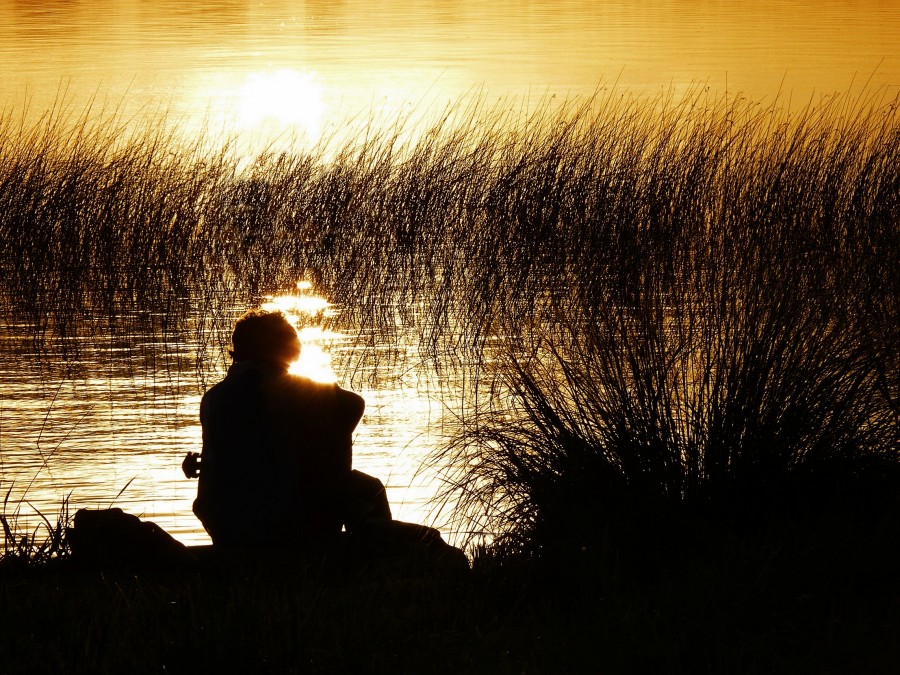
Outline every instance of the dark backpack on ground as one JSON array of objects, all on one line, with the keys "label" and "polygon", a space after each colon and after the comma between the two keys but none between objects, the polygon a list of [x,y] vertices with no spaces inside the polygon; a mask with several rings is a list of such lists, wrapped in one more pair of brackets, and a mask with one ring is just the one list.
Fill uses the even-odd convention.
[{"label": "dark backpack on ground", "polygon": [[154,523],[140,520],[137,516],[123,512],[120,508],[94,510],[82,508],[74,514],[73,527],[66,530],[73,560],[94,566],[119,566],[123,565],[149,567],[176,565],[190,562],[193,558],[187,547]]}]

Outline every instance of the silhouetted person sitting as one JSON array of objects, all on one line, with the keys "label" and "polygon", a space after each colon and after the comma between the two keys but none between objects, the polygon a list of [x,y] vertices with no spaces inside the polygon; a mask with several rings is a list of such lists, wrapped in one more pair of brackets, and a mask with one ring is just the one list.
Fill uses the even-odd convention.
[{"label": "silhouetted person sitting", "polygon": [[200,410],[204,442],[199,467],[191,467],[191,456],[185,462],[185,473],[199,472],[198,494],[193,509],[216,545],[248,547],[296,545],[324,540],[346,528],[350,533],[392,521],[382,481],[352,469],[352,433],[362,417],[365,405],[361,396],[332,384],[324,384],[288,373],[289,365],[299,357],[301,346],[295,329],[280,312],[250,310],[237,321],[232,338],[232,364],[224,380],[212,387],[203,397]]}]

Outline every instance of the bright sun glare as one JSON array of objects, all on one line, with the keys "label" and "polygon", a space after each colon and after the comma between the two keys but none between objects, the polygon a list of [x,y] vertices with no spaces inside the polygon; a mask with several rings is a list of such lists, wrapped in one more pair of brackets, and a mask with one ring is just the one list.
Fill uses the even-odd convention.
[{"label": "bright sun glare", "polygon": [[338,379],[331,366],[331,359],[327,349],[336,340],[340,338],[340,334],[324,329],[321,323],[332,307],[327,299],[315,294],[310,283],[301,280],[297,285],[297,294],[273,296],[268,297],[262,308],[271,311],[280,310],[294,326],[298,333],[302,346],[300,358],[291,366],[290,372],[321,382],[334,382]]},{"label": "bright sun glare", "polygon": [[237,90],[238,122],[246,129],[256,129],[274,124],[280,131],[292,128],[305,134],[313,142],[321,136],[326,107],[323,98],[323,86],[317,81],[315,72],[302,72],[286,69],[272,72],[255,72],[248,74],[243,85]]}]

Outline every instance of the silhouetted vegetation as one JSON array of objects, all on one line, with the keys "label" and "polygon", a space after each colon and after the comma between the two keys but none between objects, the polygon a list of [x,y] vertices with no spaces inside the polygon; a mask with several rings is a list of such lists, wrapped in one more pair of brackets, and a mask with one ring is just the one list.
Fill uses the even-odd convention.
[{"label": "silhouetted vegetation", "polygon": [[[84,120],[22,129],[11,118],[0,123],[0,235],[3,309],[7,319],[31,325],[37,350],[72,350],[70,337],[135,329],[195,336],[201,345],[221,346],[236,312],[305,276],[343,309],[333,326],[355,332],[359,345],[414,342],[436,375],[463,384],[464,402],[444,419],[448,444],[433,460],[448,480],[443,507],[454,515],[486,577],[537,573],[586,599],[576,621],[642,650],[651,633],[658,642],[646,664],[670,672],[725,672],[742,652],[736,672],[790,668],[816,653],[801,655],[771,631],[797,629],[792,638],[827,645],[837,629],[821,617],[857,615],[861,648],[872,648],[867,620],[897,629],[896,585],[886,561],[897,561],[900,303],[900,126],[897,100],[835,97],[795,110],[697,95],[643,102],[612,93],[525,117],[479,103],[450,107],[428,132],[363,129],[353,141],[293,154],[264,155],[247,167],[226,149],[215,153],[152,128],[129,137],[114,124]],[[477,626],[486,651],[516,637],[497,629],[499,618],[457,616],[448,629],[464,641],[473,637],[454,621]],[[872,585],[827,596],[837,582],[830,568]],[[542,606],[541,623],[564,636],[572,624]],[[750,656],[734,640],[755,635],[763,649]],[[634,662],[619,652],[610,672],[629,672]],[[750,607],[742,620],[726,612],[735,598]],[[531,645],[540,658],[564,659],[555,650]],[[490,581],[495,603],[510,589]],[[526,661],[514,653],[504,667],[516,670]],[[638,585],[628,599],[622,574]],[[663,615],[645,615],[647,603],[656,603]],[[848,560],[847,549],[870,557]],[[689,636],[691,625],[710,637]]]}]

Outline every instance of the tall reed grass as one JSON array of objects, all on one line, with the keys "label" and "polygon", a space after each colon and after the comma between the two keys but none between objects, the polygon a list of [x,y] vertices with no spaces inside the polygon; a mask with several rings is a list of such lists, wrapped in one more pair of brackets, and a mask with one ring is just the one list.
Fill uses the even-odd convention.
[{"label": "tall reed grass", "polygon": [[353,140],[290,153],[264,153],[248,166],[225,141],[219,149],[170,134],[158,120],[133,134],[113,115],[69,119],[58,110],[30,129],[8,116],[0,121],[0,252],[4,316],[30,325],[37,349],[73,350],[81,337],[139,329],[177,335],[186,330],[213,348],[225,341],[235,310],[288,287],[302,274],[345,310],[334,320],[372,346],[412,339],[439,376],[465,383],[465,402],[447,422],[453,436],[434,462],[444,469],[461,529],[537,552],[560,540],[570,544],[630,511],[661,513],[676,507],[716,510],[786,498],[776,485],[892,469],[897,466],[900,173],[898,102],[871,93],[825,99],[797,110],[693,92],[681,98],[635,99],[613,91],[525,114],[478,100],[451,105],[427,130],[363,127]]},{"label": "tall reed grass", "polygon": [[542,158],[524,178],[531,187],[507,217],[512,268],[538,270],[514,280],[504,264],[482,268],[496,279],[475,285],[475,303],[503,336],[490,369],[490,389],[477,407],[459,416],[459,431],[436,462],[448,468],[455,507],[473,533],[490,533],[499,545],[531,554],[578,553],[624,544],[644,556],[704,524],[703,533],[771,522],[797,510],[866,509],[877,488],[895,511],[898,461],[898,261],[900,257],[900,180],[896,104],[867,107],[835,99],[792,115],[739,102],[703,110],[695,99],[658,110],[628,108],[613,119],[602,117],[538,147]]}]

